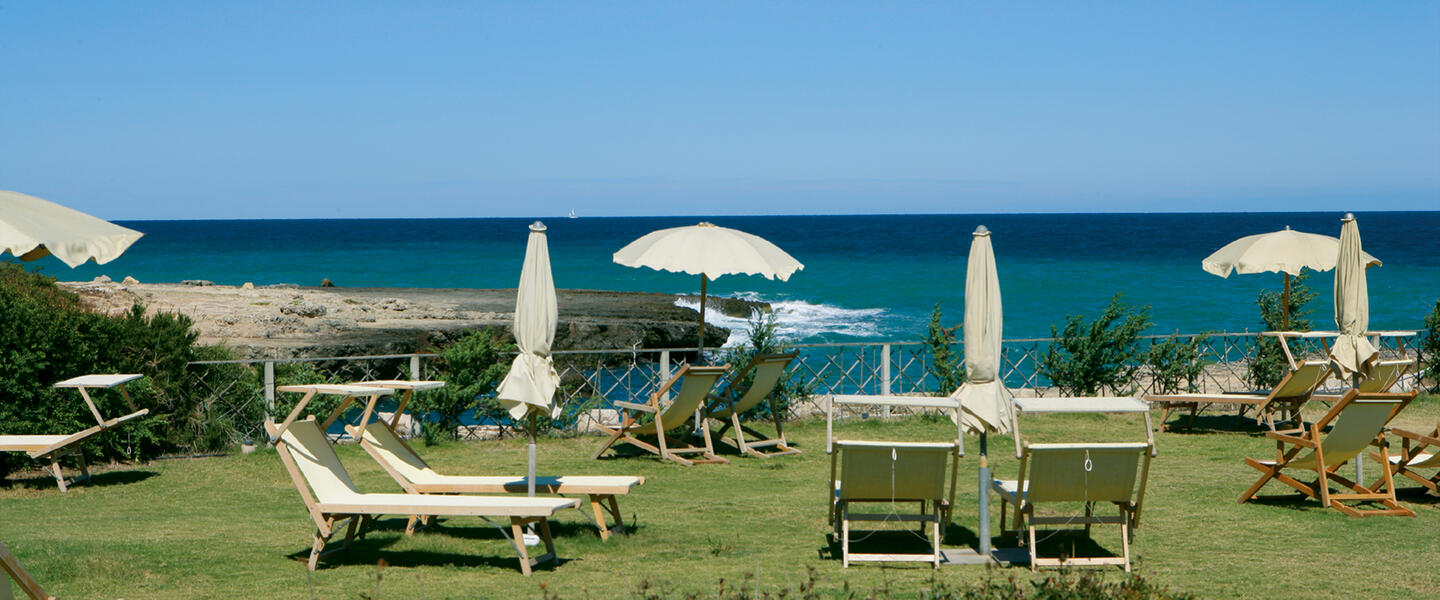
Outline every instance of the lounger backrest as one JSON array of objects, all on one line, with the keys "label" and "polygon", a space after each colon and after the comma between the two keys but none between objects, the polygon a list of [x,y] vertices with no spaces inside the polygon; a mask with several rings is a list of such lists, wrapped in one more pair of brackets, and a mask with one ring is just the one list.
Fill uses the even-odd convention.
[{"label": "lounger backrest", "polygon": [[1307,396],[1329,376],[1329,365],[1324,362],[1307,363],[1302,361],[1296,369],[1288,374],[1277,387],[1271,395],[1275,398],[1287,399]]},{"label": "lounger backrest", "polygon": [[680,389],[669,406],[664,408],[661,417],[667,428],[687,422],[727,369],[724,367],[690,367],[677,376],[682,378]]},{"label": "lounger backrest", "polygon": [[1410,367],[1417,363],[1415,359],[1397,359],[1378,362],[1372,370],[1369,377],[1361,382],[1356,388],[1362,393],[1369,393],[1384,392],[1390,389]]},{"label": "lounger backrest", "polygon": [[283,451],[288,452],[300,470],[302,475],[313,491],[317,501],[323,503],[341,500],[359,493],[345,468],[314,420],[307,420],[294,423],[282,433]]},{"label": "lounger backrest", "polygon": [[1079,501],[1130,502],[1135,498],[1139,463],[1143,454],[1149,449],[1149,444],[1142,442],[1129,443],[1067,444],[1032,444],[1027,447],[1026,462],[1027,481],[1025,495],[1030,503]]},{"label": "lounger backrest", "polygon": [[[1326,465],[1335,465],[1351,459],[1364,450],[1380,433],[1391,417],[1394,410],[1402,400],[1354,398],[1348,405],[1344,406],[1333,427],[1321,441]],[[1314,455],[1313,451],[1291,464],[1309,464],[1313,459]]]},{"label": "lounger backrest", "polygon": [[362,433],[363,441],[368,450],[391,469],[409,481],[422,481],[434,477],[435,473],[423,459],[416,454],[380,422],[372,422],[366,426]]},{"label": "lounger backrest", "polygon": [[797,353],[787,353],[785,354],[759,355],[754,360],[754,376],[751,384],[739,401],[730,409],[736,412],[742,413],[753,408],[766,399],[774,389]]},{"label": "lounger backrest", "polygon": [[946,468],[949,457],[957,452],[954,444],[898,442],[836,441],[841,460],[839,497],[844,500],[939,499],[946,497]]}]

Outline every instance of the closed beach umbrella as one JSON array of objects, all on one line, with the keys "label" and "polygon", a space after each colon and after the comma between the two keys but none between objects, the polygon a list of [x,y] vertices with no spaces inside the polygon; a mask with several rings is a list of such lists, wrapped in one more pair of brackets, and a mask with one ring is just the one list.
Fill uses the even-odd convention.
[{"label": "closed beach umbrella", "polygon": [[657,230],[631,242],[613,255],[614,262],[625,266],[642,267],[701,276],[701,297],[699,335],[699,347],[703,350],[704,320],[707,284],[709,280],[732,274],[760,275],[770,279],[785,281],[796,271],[803,269],[803,265],[771,242],[749,233],[702,222],[698,225]]},{"label": "closed beach umbrella", "polygon": [[[1213,253],[1202,261],[1202,269],[1226,279],[1233,272],[1248,274],[1267,272],[1282,272],[1284,282],[1282,307],[1283,327],[1289,329],[1289,316],[1290,276],[1297,275],[1305,268],[1324,272],[1335,268],[1340,240],[1330,236],[1293,231],[1288,227],[1280,231],[1243,237],[1228,244]],[[1380,260],[1367,254],[1362,254],[1366,265],[1380,265]]]},{"label": "closed beach umbrella", "polygon": [[1366,267],[1369,263],[1365,260],[1358,225],[1352,214],[1347,213],[1342,222],[1334,284],[1334,318],[1340,334],[1331,348],[1330,356],[1343,375],[1354,375],[1358,380],[1368,376],[1379,351],[1364,335],[1368,328],[1368,294],[1366,276]]},{"label": "closed beach umbrella", "polygon": [[9,252],[23,261],[35,260],[51,254],[73,268],[93,259],[98,264],[105,264],[118,257],[144,234],[39,198],[16,192],[0,190],[0,253]]},{"label": "closed beach umbrella", "polygon": [[989,231],[982,224],[973,233],[966,274],[964,323],[963,327],[966,381],[952,396],[958,398],[961,404],[961,420],[966,429],[980,434],[979,483],[979,552],[984,558],[990,555],[989,501],[990,470],[988,464],[988,432],[1008,433],[1011,429],[1011,399],[1000,375],[1003,319],[1001,295]]},{"label": "closed beach umbrella", "polygon": [[498,389],[498,398],[515,420],[528,419],[529,445],[529,493],[534,496],[535,464],[535,443],[534,420],[538,416],[551,414],[552,399],[560,381],[554,367],[551,352],[558,316],[556,296],[548,253],[546,229],[543,223],[537,222],[531,225],[518,288],[514,318],[514,333],[519,353]]}]

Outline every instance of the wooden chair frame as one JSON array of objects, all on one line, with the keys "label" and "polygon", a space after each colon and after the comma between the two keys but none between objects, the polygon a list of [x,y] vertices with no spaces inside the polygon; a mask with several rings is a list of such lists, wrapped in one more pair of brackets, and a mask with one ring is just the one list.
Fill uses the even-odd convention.
[{"label": "wooden chair frame", "polygon": [[0,600],[12,600],[12,596],[9,580],[13,580],[31,600],[54,600],[24,568],[4,543],[0,543],[0,567],[8,576],[8,580],[0,580]]},{"label": "wooden chair frame", "polygon": [[[1397,475],[1409,478],[1432,492],[1440,493],[1440,423],[1435,430],[1427,435],[1396,428],[1389,432],[1401,438],[1401,448],[1399,457],[1386,456],[1382,454],[1372,453],[1372,458],[1389,466],[1389,474],[1392,478]],[[1437,468],[1436,473],[1431,477],[1427,478],[1412,469],[1417,468]],[[1376,491],[1382,483],[1387,483],[1383,477],[1372,484],[1371,491]]]},{"label": "wooden chair frame", "polygon": [[[669,431],[682,426],[701,406],[709,392],[728,369],[727,365],[706,367],[686,365],[651,394],[646,403],[615,401],[614,405],[621,410],[622,418],[619,427],[598,426],[608,436],[591,458],[598,459],[615,444],[623,441],[681,465],[690,466],[699,463],[715,463],[728,464],[728,460],[715,454],[708,432],[703,436],[704,447],[694,446],[667,435]],[[668,407],[661,407],[661,401],[676,384],[681,384],[680,392]],[[653,423],[639,424],[639,418],[641,413],[653,415]],[[655,435],[657,444],[651,444],[639,438],[638,435]],[[695,387],[695,381],[709,381],[703,390]],[[704,458],[685,458],[683,454],[699,454]]]},{"label": "wooden chair frame", "polygon": [[[0,436],[0,451],[26,452],[30,458],[40,463],[43,469],[55,478],[58,489],[63,493],[68,492],[69,487],[88,480],[90,475],[80,444],[92,436],[134,419],[148,415],[150,409],[137,409],[124,384],[142,378],[141,374],[119,374],[115,375],[86,375],[55,383],[54,388],[76,388],[98,425],[65,436],[43,435],[12,435]],[[90,388],[117,388],[132,413],[106,420],[89,392]],[[75,456],[79,474],[69,480],[63,474],[61,460],[68,456]]]},{"label": "wooden chair frame", "polygon": [[[1384,426],[1415,397],[1417,393],[1364,393],[1352,389],[1330,408],[1326,414],[1297,433],[1269,431],[1264,434],[1276,443],[1275,460],[1266,462],[1247,457],[1244,462],[1262,473],[1261,477],[1241,494],[1237,502],[1243,503],[1256,498],[1259,490],[1272,479],[1288,485],[1305,496],[1319,500],[1323,508],[1333,508],[1353,517],[1378,516],[1415,516],[1414,511],[1396,502],[1387,446],[1383,434]],[[1374,488],[1367,488],[1337,473],[1340,466],[1363,455],[1363,447],[1344,460],[1326,461],[1325,446],[1330,434],[1324,432],[1328,426],[1332,434],[1345,424],[1340,419],[1347,409],[1361,403],[1390,404],[1388,415],[1369,444],[1381,448],[1376,459],[1382,464],[1382,477]],[[1314,484],[1306,484],[1282,472],[1289,467],[1313,471],[1317,478]],[[1344,502],[1379,502],[1385,509],[1359,509]],[[1332,493],[1329,488],[1331,481],[1353,493]],[[1312,455],[1314,464],[1309,467],[1290,467],[1291,462],[1308,462]],[[1313,451],[1302,461],[1296,460],[1304,449]]]},{"label": "wooden chair frame", "polygon": [[[783,431],[782,419],[775,402],[773,392],[782,380],[790,363],[798,356],[799,350],[786,353],[757,355],[744,367],[733,375],[729,384],[722,393],[710,395],[711,404],[706,407],[702,420],[706,436],[732,447],[745,454],[760,458],[801,454],[800,450],[789,445]],[[758,405],[762,401],[768,401],[775,434],[773,439],[742,423],[740,415]],[[768,380],[768,385],[757,386],[753,383],[743,394],[737,395],[736,386],[752,371],[758,379]],[[709,429],[711,419],[722,423],[720,430],[712,434]],[[728,431],[734,431],[734,440],[724,437]],[[761,449],[771,447],[777,450],[767,452]]]}]

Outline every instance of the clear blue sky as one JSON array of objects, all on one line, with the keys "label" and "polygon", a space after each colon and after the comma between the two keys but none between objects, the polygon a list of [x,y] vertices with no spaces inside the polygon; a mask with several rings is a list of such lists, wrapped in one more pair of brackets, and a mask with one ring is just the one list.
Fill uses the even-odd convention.
[{"label": "clear blue sky", "polygon": [[37,195],[112,219],[199,218],[553,216],[573,208],[583,215],[1440,209],[1440,2],[976,3],[621,3],[0,2],[0,187]]}]

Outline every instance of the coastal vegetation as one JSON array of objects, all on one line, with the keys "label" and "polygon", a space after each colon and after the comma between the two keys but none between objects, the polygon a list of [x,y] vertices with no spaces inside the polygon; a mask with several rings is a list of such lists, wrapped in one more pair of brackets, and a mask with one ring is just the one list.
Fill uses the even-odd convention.
[{"label": "coastal vegetation", "polygon": [[1147,356],[1139,342],[1141,333],[1150,326],[1149,307],[1132,307],[1122,302],[1122,294],[1117,293],[1100,316],[1091,321],[1082,315],[1069,315],[1063,332],[1051,327],[1052,342],[1040,359],[1038,369],[1064,395],[1089,396],[1108,390],[1119,393],[1123,387],[1130,385]]},{"label": "coastal vegetation", "polygon": [[966,374],[963,368],[963,348],[957,349],[956,342],[957,332],[962,326],[943,327],[942,322],[943,316],[941,304],[936,302],[925,333],[925,343],[931,358],[928,368],[929,372],[938,382],[938,389],[944,393],[958,389],[965,380]]},{"label": "coastal vegetation", "polygon": [[[1306,285],[1310,272],[1304,271],[1290,279],[1290,289],[1287,308],[1283,293],[1272,290],[1263,290],[1257,298],[1263,331],[1294,331],[1303,332],[1312,331],[1311,312],[1307,307],[1317,294]],[[1278,338],[1261,336],[1257,338],[1255,348],[1248,364],[1248,382],[1257,389],[1268,389],[1277,384],[1288,370],[1289,366]]]},{"label": "coastal vegetation", "polygon": [[1440,392],[1440,299],[1437,299],[1433,311],[1424,318],[1424,329],[1421,333],[1417,354],[1420,358],[1419,363],[1423,369],[1421,379],[1422,383],[1428,383],[1428,389],[1432,392]]},{"label": "coastal vegetation", "polygon": [[[734,369],[741,369],[757,355],[788,353],[792,348],[777,335],[779,327],[777,314],[773,311],[763,311],[755,310],[747,321],[748,342],[723,351],[723,364],[728,364]],[[810,396],[812,392],[807,381],[793,369],[778,381],[771,395],[774,405],[774,410],[780,413],[782,419],[788,418],[793,400]],[[762,401],[743,415],[746,419],[760,419],[769,418],[772,404]],[[725,384],[739,390],[748,390],[754,375],[753,370],[737,381],[732,380]]]},{"label": "coastal vegetation", "polygon": [[454,342],[437,350],[437,377],[446,382],[446,387],[416,397],[414,411],[428,415],[421,423],[426,442],[433,442],[439,439],[456,439],[463,414],[471,410],[477,419],[489,423],[499,423],[509,415],[495,396],[497,388],[507,373],[515,347],[505,337],[489,329],[468,331]]}]

